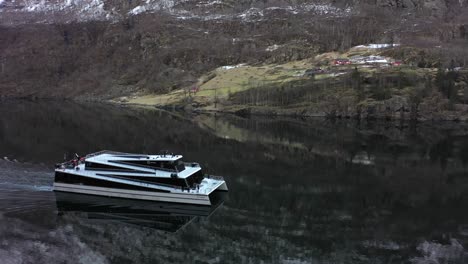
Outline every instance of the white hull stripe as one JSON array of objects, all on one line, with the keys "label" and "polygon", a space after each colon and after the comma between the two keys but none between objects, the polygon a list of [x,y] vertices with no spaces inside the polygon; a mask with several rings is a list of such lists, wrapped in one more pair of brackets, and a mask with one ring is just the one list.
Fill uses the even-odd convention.
[{"label": "white hull stripe", "polygon": [[54,191],[60,191],[67,192],[88,194],[104,196],[126,198],[144,200],[184,203],[206,205],[210,205],[211,203],[208,195],[188,194],[176,194],[160,192],[154,192],[138,191],[110,188],[99,187],[82,185],[68,184],[62,183],[54,183]]},{"label": "white hull stripe", "polygon": [[68,174],[91,178],[113,182],[131,185],[136,186],[149,188],[158,190],[173,191],[176,189],[176,188],[159,185],[151,184],[147,183],[139,182],[129,179],[130,180],[123,179],[119,179],[106,176],[101,176],[94,173],[84,172],[86,173],[80,173],[80,171],[63,171],[57,170],[57,171]]}]

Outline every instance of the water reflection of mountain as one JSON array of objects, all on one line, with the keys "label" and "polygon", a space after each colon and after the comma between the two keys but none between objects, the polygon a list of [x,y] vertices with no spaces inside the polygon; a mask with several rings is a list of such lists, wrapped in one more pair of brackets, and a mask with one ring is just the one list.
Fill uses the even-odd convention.
[{"label": "water reflection of mountain", "polygon": [[171,232],[176,232],[189,223],[196,217],[207,217],[217,209],[223,203],[224,198],[220,196],[217,203],[213,206],[202,206],[144,201],[77,194],[59,192],[55,192],[56,202],[59,216],[76,217],[81,218],[85,221],[104,224],[111,222],[141,226]]},{"label": "water reflection of mountain", "polygon": [[439,160],[443,162],[456,162],[460,161],[465,165],[468,160],[468,144],[466,140],[468,136],[468,125],[452,123],[440,123],[432,124],[428,123],[412,124],[346,121],[334,121],[319,119],[298,119],[284,118],[268,119],[257,117],[247,119],[229,115],[221,116],[201,116],[195,117],[200,127],[221,138],[231,139],[241,142],[256,142],[281,148],[287,148],[297,151],[306,150],[314,154],[337,157],[350,161],[357,156],[362,156],[363,152],[370,156],[376,156],[384,162],[405,162],[410,163]]},{"label": "water reflection of mountain", "polygon": [[[208,172],[226,176],[230,190],[228,202],[207,219],[201,219],[172,235],[138,228],[123,228],[118,224],[101,225],[70,215],[63,218],[64,227],[73,226],[72,233],[95,252],[116,263],[134,260],[139,263],[190,262],[257,263],[261,262],[270,263],[401,263],[463,263],[468,245],[468,174],[465,166],[468,160],[468,131],[464,125],[440,124],[425,124],[411,125],[344,122],[333,122],[325,120],[270,119],[256,118],[246,119],[230,116],[182,116],[151,110],[137,110],[107,106],[84,105],[28,102],[24,103],[1,103],[0,111],[7,114],[0,117],[0,155],[50,165],[61,159],[64,152],[85,153],[101,149],[116,149],[124,151],[153,152],[165,149],[184,154],[187,160],[195,160],[205,166]],[[192,249],[191,254],[186,254],[186,248]],[[131,246],[127,240],[135,241]]]}]

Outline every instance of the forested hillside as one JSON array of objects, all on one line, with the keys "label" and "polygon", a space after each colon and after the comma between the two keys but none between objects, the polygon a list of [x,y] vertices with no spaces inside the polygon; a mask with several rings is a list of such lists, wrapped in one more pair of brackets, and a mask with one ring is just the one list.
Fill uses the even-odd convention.
[{"label": "forested hillside", "polygon": [[389,1],[280,1],[200,1],[186,0],[122,1],[84,0],[76,1],[2,0],[0,6],[0,96],[29,97],[61,97],[91,99],[111,98],[139,91],[163,93],[193,85],[201,75],[219,66],[243,63],[279,63],[307,58],[322,52],[345,50],[356,45],[375,42],[398,43],[414,48],[423,60],[420,67],[449,65],[464,66],[468,57],[465,47],[468,42],[468,1],[448,0],[418,1],[413,0]]}]

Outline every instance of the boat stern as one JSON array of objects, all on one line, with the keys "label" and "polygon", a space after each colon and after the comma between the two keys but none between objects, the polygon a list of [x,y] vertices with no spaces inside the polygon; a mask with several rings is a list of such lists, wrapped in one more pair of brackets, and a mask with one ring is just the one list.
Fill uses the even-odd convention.
[{"label": "boat stern", "polygon": [[225,181],[215,190],[218,191],[223,191],[227,192],[228,190],[228,188],[226,183]]}]

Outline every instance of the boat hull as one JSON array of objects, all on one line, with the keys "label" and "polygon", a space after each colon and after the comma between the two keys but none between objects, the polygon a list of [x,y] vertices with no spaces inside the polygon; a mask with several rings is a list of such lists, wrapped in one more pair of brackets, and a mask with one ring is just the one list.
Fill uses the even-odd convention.
[{"label": "boat hull", "polygon": [[215,192],[208,194],[180,193],[159,192],[153,191],[130,190],[114,188],[100,187],[85,185],[63,183],[55,182],[54,185],[54,191],[76,193],[101,196],[121,198],[141,200],[164,202],[190,204],[203,205],[209,206],[213,204],[210,199],[210,196],[215,196]]},{"label": "boat hull", "polygon": [[169,154],[157,155],[136,154],[103,151],[91,154],[84,157],[78,157],[73,160],[56,165],[54,184],[54,191],[90,195],[139,200],[210,206],[216,204],[215,192],[228,190],[226,183],[222,177],[204,175],[198,163],[181,163],[182,156]]}]

